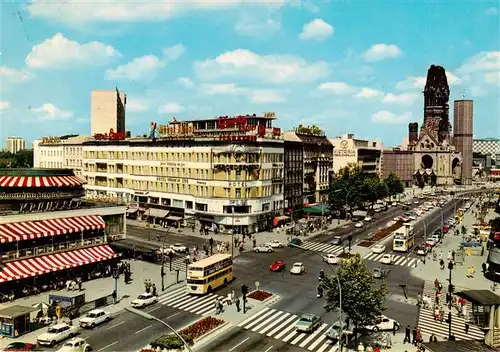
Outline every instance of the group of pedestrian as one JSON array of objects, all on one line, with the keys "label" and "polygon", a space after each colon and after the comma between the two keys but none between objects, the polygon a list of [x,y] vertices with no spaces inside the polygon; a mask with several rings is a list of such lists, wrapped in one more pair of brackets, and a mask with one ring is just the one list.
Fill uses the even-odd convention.
[{"label": "group of pedestrian", "polygon": [[145,292],[148,293],[152,293],[153,296],[157,296],[157,289],[155,284],[150,281],[152,280],[148,279],[146,279],[144,280]]},{"label": "group of pedestrian", "polygon": [[417,327],[414,327],[413,330],[411,328],[409,324],[405,329],[405,335],[404,339],[403,344],[410,343],[414,345],[415,347],[418,343],[422,343],[423,341],[421,329]]},{"label": "group of pedestrian", "polygon": [[215,306],[215,314],[220,314],[225,311],[224,310],[224,305],[225,303],[228,307],[234,304],[236,307],[237,312],[240,312],[240,300],[236,295],[234,290],[232,290],[227,296],[224,300],[220,300],[218,296],[214,302]]},{"label": "group of pedestrian", "polygon": [[473,265],[469,265],[467,273],[467,278],[474,278],[475,272],[475,267]]}]

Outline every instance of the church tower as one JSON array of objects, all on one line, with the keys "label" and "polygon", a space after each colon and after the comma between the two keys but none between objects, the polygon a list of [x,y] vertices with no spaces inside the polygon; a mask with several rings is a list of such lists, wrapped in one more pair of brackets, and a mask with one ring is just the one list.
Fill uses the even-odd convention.
[{"label": "church tower", "polygon": [[424,91],[424,121],[422,127],[422,131],[424,130],[441,144],[445,141],[450,142],[451,125],[449,119],[449,96],[450,92],[444,67],[431,65],[427,74],[427,79]]}]

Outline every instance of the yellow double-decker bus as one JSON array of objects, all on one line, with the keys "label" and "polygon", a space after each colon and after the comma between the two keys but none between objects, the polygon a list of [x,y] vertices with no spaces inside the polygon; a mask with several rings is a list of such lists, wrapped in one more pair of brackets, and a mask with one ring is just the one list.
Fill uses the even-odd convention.
[{"label": "yellow double-decker bus", "polygon": [[402,226],[393,232],[394,236],[393,237],[393,251],[405,252],[409,252],[409,251],[415,244],[415,235],[413,225],[408,224]]},{"label": "yellow double-decker bus", "polygon": [[187,280],[187,292],[193,294],[202,294],[209,293],[221,286],[228,284],[233,278],[233,267],[232,256],[229,254],[216,254],[209,257],[188,265]]}]

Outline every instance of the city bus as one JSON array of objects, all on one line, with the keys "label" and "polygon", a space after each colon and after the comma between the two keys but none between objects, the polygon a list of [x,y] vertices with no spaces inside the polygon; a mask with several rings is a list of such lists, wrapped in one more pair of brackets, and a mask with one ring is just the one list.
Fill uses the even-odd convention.
[{"label": "city bus", "polygon": [[408,252],[415,244],[415,235],[413,226],[409,224],[402,226],[393,232],[394,236],[393,237],[393,251],[398,252]]},{"label": "city bus", "polygon": [[191,294],[196,294],[200,295],[211,292],[219,287],[226,285],[233,280],[233,267],[232,256],[229,254],[216,254],[193,263],[188,266],[187,279],[187,292]]}]

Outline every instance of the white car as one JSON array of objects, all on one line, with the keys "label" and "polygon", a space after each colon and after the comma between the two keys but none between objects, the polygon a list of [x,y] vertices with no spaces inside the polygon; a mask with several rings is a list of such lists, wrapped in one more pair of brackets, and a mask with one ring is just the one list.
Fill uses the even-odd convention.
[{"label": "white car", "polygon": [[362,228],[364,225],[364,223],[362,222],[357,222],[355,225],[356,228]]},{"label": "white car", "polygon": [[60,323],[62,324],[57,324],[48,328],[47,332],[42,334],[37,337],[37,342],[39,345],[50,346],[54,346],[55,344],[78,335],[78,326],[71,326],[65,323]]},{"label": "white car", "polygon": [[414,203],[412,204],[418,204],[420,203],[416,200],[412,202]]},{"label": "white car", "polygon": [[107,322],[111,320],[111,314],[101,309],[96,309],[87,313],[86,316],[80,319],[80,327],[85,328],[93,328],[98,325]]},{"label": "white car", "polygon": [[394,260],[393,256],[389,254],[384,254],[382,258],[380,260],[381,263],[391,265],[389,264],[393,264]]},{"label": "white car", "polygon": [[282,248],[285,246],[278,240],[273,240],[270,242],[266,243],[266,246],[269,246],[273,248]]},{"label": "white car", "polygon": [[368,216],[367,215],[364,219],[365,222],[369,222],[372,221],[372,217]]},{"label": "white car", "polygon": [[168,247],[160,247],[158,250],[158,252],[162,254],[167,255],[170,253],[175,253],[175,252],[172,248]]},{"label": "white car", "polygon": [[136,298],[136,299],[131,302],[133,308],[143,308],[147,306],[158,302],[158,298],[151,293],[144,293],[140,295]]},{"label": "white car", "polygon": [[91,351],[91,348],[89,344],[82,338],[73,338],[65,343],[57,352],[87,352]]},{"label": "white car", "polygon": [[296,264],[295,262],[290,270],[290,273],[295,275],[299,275],[305,272],[305,266],[303,263],[297,262]]},{"label": "white car", "polygon": [[377,321],[375,325],[369,326],[365,326],[365,329],[375,332],[380,331],[386,331],[391,330],[391,332],[394,328],[395,325],[397,331],[400,327],[399,323],[398,323],[394,320],[382,315]]},{"label": "white car", "polygon": [[400,221],[401,219],[401,218],[399,215],[398,217],[394,217],[393,220],[394,221]]},{"label": "white car", "polygon": [[185,253],[187,253],[188,249],[187,247],[181,244],[174,244],[170,246],[170,249],[176,252]]},{"label": "white car", "polygon": [[256,246],[253,250],[257,253],[265,252],[269,253],[274,252],[274,249],[270,246],[266,244],[267,245],[260,245]]},{"label": "white car", "polygon": [[377,254],[381,254],[385,251],[386,247],[380,244],[375,245],[372,249],[372,252]]},{"label": "white car", "polygon": [[396,202],[392,202],[391,206],[392,204],[392,206],[396,206],[399,204]]},{"label": "white car", "polygon": [[337,265],[339,263],[339,259],[336,255],[332,254],[328,254],[324,257],[324,261],[328,263],[329,264]]}]

